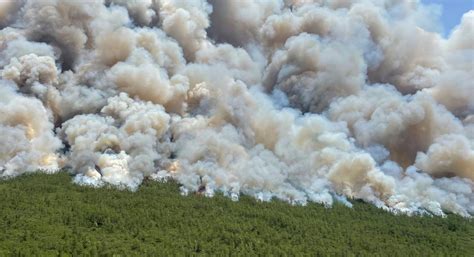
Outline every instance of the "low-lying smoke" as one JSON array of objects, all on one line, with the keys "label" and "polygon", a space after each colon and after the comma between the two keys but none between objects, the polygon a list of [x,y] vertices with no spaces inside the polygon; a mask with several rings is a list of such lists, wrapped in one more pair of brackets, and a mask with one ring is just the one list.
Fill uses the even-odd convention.
[{"label": "low-lying smoke", "polygon": [[75,174],[74,183],[98,186],[106,184],[136,190],[144,179],[173,179],[182,184],[182,193],[200,192],[210,197],[219,191],[235,200],[245,193],[265,202],[275,198],[297,204],[316,202],[330,207],[335,200],[350,205],[346,198],[360,199],[390,211],[409,214],[428,213],[439,215],[449,212],[468,217],[474,213],[474,10],[466,13],[447,39],[437,33],[437,8],[412,0],[277,0],[273,1],[161,0],[42,0],[0,1],[0,177],[11,177],[33,171],[54,172],[64,168]]}]

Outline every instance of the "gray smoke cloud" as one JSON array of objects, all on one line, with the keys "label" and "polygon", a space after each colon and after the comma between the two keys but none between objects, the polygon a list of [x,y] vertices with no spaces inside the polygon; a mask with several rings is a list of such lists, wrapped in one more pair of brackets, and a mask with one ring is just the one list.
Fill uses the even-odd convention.
[{"label": "gray smoke cloud", "polygon": [[74,183],[95,186],[108,184],[135,191],[145,179],[179,181],[183,195],[195,192],[210,196],[220,192],[236,201],[242,193],[266,202],[274,198],[294,204],[320,203],[330,207],[335,201],[350,205],[347,199],[360,199],[395,213],[443,215],[447,212],[470,217],[474,211],[474,10],[464,14],[461,22],[446,39],[436,32],[438,9],[412,0],[277,0],[273,1],[163,0],[42,0],[0,1],[0,177],[8,178],[35,171],[53,173],[65,168],[74,174]]}]

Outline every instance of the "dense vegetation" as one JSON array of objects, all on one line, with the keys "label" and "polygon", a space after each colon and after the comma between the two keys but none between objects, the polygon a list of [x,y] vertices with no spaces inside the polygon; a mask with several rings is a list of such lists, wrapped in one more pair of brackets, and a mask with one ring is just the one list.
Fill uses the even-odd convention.
[{"label": "dense vegetation", "polygon": [[355,256],[379,255],[402,256],[474,256],[474,222],[451,214],[446,218],[397,216],[378,209],[368,204],[356,202],[352,209],[337,204],[329,210],[314,203],[305,207],[289,205],[281,202],[261,203],[244,196],[238,203],[221,196],[207,198],[197,195],[184,197],[179,194],[178,185],[171,183],[146,182],[136,193],[109,188],[93,188],[73,185],[67,172],[54,175],[34,174],[0,182],[0,256],[66,256],[73,255],[138,256],[156,255],[177,256],[187,255],[248,256],[258,255],[289,256],[323,256],[332,255]]}]

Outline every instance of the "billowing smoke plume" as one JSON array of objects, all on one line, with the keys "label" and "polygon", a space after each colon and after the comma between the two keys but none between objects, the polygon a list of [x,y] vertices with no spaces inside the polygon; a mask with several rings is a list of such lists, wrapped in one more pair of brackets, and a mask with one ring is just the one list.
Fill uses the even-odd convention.
[{"label": "billowing smoke plume", "polygon": [[396,213],[431,213],[439,216],[449,211],[466,217],[474,213],[474,11],[467,12],[447,39],[437,33],[437,9],[414,0],[276,0],[272,1],[170,0],[7,0],[0,3],[0,177],[11,177],[34,171],[55,172],[64,168],[75,174],[75,183],[99,186],[107,183],[135,191],[144,179],[173,179],[182,184],[182,193],[199,192],[209,196],[221,192],[236,200],[242,193],[266,201],[276,198],[296,204],[315,202],[329,206],[338,201],[348,204],[347,198],[360,199]]}]

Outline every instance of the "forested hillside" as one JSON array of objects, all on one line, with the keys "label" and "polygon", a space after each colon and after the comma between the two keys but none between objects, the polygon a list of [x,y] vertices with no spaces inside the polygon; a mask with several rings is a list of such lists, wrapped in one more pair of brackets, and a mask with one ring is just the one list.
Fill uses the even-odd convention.
[{"label": "forested hillside", "polygon": [[159,255],[168,256],[200,255],[235,256],[325,256],[332,255],[355,256],[381,255],[388,256],[471,256],[474,251],[474,223],[470,220],[452,214],[445,218],[396,216],[365,203],[355,202],[352,209],[338,204],[328,209],[321,205],[293,206],[277,201],[262,203],[248,197],[243,197],[236,203],[222,196],[208,198],[198,195],[180,196],[177,184],[146,181],[137,192],[123,191],[112,188],[94,188],[78,186],[70,183],[71,177],[65,172],[54,175],[36,174],[0,182],[0,256],[68,256],[72,255],[135,256]]}]

